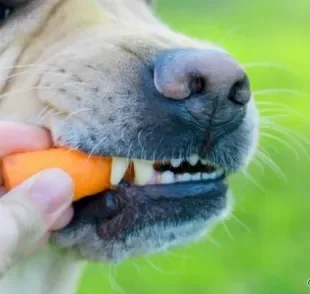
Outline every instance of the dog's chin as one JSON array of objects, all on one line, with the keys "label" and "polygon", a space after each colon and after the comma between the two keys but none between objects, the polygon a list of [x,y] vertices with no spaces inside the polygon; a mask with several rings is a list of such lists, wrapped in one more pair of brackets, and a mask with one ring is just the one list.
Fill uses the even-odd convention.
[{"label": "dog's chin", "polygon": [[100,238],[107,238],[114,241],[121,240],[125,240],[127,235],[135,231],[143,230],[147,226],[152,226],[167,223],[173,223],[177,224],[193,220],[200,217],[206,220],[212,217],[216,217],[222,210],[226,208],[226,201],[227,185],[223,178],[212,181],[200,181],[189,183],[182,183],[140,186],[124,183],[120,185],[114,190],[108,190],[92,197],[86,198],[75,203],[76,218],[92,221],[97,220],[97,233]]},{"label": "dog's chin", "polygon": [[[215,223],[223,218],[229,207],[228,187],[224,171],[211,170],[209,165],[202,166],[199,162],[194,167],[185,166],[185,169],[204,169],[209,171],[209,175],[203,172],[192,174],[187,173],[179,174],[169,171],[170,178],[169,183],[165,183],[164,172],[154,172],[158,179],[144,185],[136,184],[137,180],[124,177],[119,184],[109,190],[85,198],[74,203],[74,218],[68,226],[54,234],[55,239],[58,246],[72,250],[76,250],[83,259],[94,260],[119,261],[134,255],[141,255],[153,253],[171,247],[183,245],[201,237],[201,235]],[[184,170],[184,163],[179,167],[170,167],[174,172]],[[168,167],[166,163],[157,167],[157,170]]]}]

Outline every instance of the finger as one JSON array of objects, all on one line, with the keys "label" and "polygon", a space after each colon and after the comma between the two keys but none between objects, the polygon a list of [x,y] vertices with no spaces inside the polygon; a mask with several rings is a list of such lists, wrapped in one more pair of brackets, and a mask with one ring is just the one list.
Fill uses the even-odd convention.
[{"label": "finger", "polygon": [[6,191],[7,192],[5,188],[4,187],[0,187],[0,196],[1,198],[4,194],[5,196]]},{"label": "finger", "polygon": [[50,137],[50,133],[46,130],[42,128],[34,126],[26,125],[18,123],[4,121],[0,121],[0,158],[7,155],[14,153],[26,151],[33,151],[37,150],[46,149],[52,146],[52,142]]},{"label": "finger", "polygon": [[64,228],[69,223],[73,216],[73,209],[72,207],[68,207],[57,220],[53,222],[50,228],[50,230],[55,231]]},{"label": "finger", "polygon": [[[14,153],[26,151],[32,151],[37,150],[46,149],[52,146],[52,142],[50,137],[50,133],[46,130],[42,128],[37,127],[14,122],[0,121],[0,158],[7,155]],[[0,187],[3,183],[1,173],[1,161],[0,164]]]},{"label": "finger", "polygon": [[36,250],[42,247],[48,243],[50,237],[50,233],[45,233],[36,243],[25,249],[21,257],[27,256],[34,252]]},{"label": "finger", "polygon": [[24,251],[32,246],[47,233],[59,217],[61,217],[71,204],[73,191],[72,180],[67,174],[58,169],[51,169],[42,172],[28,180],[19,186],[3,196],[0,200],[0,222],[1,226],[0,235],[0,277],[23,256]]}]

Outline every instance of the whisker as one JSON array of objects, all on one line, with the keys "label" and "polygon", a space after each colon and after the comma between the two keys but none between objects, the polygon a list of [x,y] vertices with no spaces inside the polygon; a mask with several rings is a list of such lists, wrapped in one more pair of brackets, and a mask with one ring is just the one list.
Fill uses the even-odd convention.
[{"label": "whisker", "polygon": [[94,145],[91,151],[88,156],[88,160],[93,156],[96,151],[97,148],[100,148],[101,144],[107,139],[105,137],[101,139],[98,143]]},{"label": "whisker", "polygon": [[163,274],[172,275],[179,275],[182,273],[178,272],[174,272],[166,271],[162,269],[157,266],[156,266],[147,256],[144,260],[156,271]]},{"label": "whisker", "polygon": [[273,115],[265,116],[263,117],[267,119],[270,118],[287,118],[292,116],[288,114],[284,115],[286,114],[275,114]]},{"label": "whisker", "polygon": [[[261,126],[262,131],[265,127],[268,131],[269,136],[273,136],[269,133],[272,131],[276,132],[284,137],[288,140],[294,140],[294,144],[298,147],[300,148],[300,149],[308,160],[310,159],[309,155],[304,145],[310,145],[310,140],[298,133],[291,130],[290,129],[275,123],[275,122],[268,120],[267,121],[263,122]],[[263,136],[267,136],[265,131],[261,133],[266,135]],[[285,141],[286,146],[289,143]],[[294,153],[296,154],[296,151],[298,155],[297,149]],[[293,147],[291,146],[291,151]],[[282,140],[280,139],[278,138],[278,140]],[[298,157],[299,159],[299,154]]]},{"label": "whisker", "polygon": [[239,30],[245,27],[244,25],[239,25],[237,26],[232,27],[234,28],[229,29],[227,33],[220,39],[217,42],[217,44],[221,45],[221,44],[223,45],[225,41]]},{"label": "whisker", "polygon": [[223,227],[229,237],[233,242],[234,240],[234,239],[229,229],[227,224],[224,222],[222,222]]},{"label": "whisker", "polygon": [[274,62],[264,61],[261,61],[257,62],[250,62],[242,64],[243,67],[247,69],[256,68],[273,68],[275,69],[284,71],[294,76],[298,76],[298,75],[287,67],[280,63]]},{"label": "whisker", "polygon": [[282,134],[288,136],[286,135],[290,134],[296,138],[297,138],[304,142],[305,144],[310,145],[310,139],[309,139],[302,135],[288,128],[278,124],[270,120],[263,122],[262,128],[263,127],[269,127],[267,128],[274,127],[272,128]]},{"label": "whisker", "polygon": [[37,115],[35,119],[36,124],[40,124],[40,123],[44,116],[46,112],[48,112],[49,105],[48,107],[48,105],[42,109]]},{"label": "whisker", "polygon": [[93,109],[89,108],[82,108],[80,109],[79,109],[75,111],[74,111],[69,114],[68,115],[64,120],[66,121],[72,117],[82,112],[90,111]]},{"label": "whisker", "polygon": [[262,174],[266,173],[265,172],[265,169],[263,164],[258,160],[260,159],[255,156],[252,160],[252,164],[253,164],[258,167]]},{"label": "whisker", "polygon": [[50,89],[50,87],[28,87],[30,88],[17,90],[6,92],[0,95],[0,99],[4,97],[5,97],[21,93],[23,93],[34,90],[38,90],[43,89],[43,90],[48,89]]},{"label": "whisker", "polygon": [[232,214],[231,217],[234,221],[247,231],[249,233],[252,235],[253,233],[251,229],[246,225],[234,214]]},{"label": "whisker", "polygon": [[[304,115],[299,111],[291,106],[287,105],[288,104],[274,102],[270,101],[256,101],[257,106],[260,108],[262,106],[269,105],[267,106],[272,106],[276,109],[278,108],[280,110],[286,110],[297,115],[298,116],[304,118]],[[264,110],[264,108],[263,108],[259,110],[261,111],[260,112]],[[268,109],[267,107],[266,109]]]},{"label": "whisker", "polygon": [[258,157],[262,159],[262,163],[263,162],[269,166],[275,173],[277,176],[285,182],[287,182],[287,179],[285,175],[281,169],[271,158],[266,151],[261,148],[263,147],[259,147],[259,150],[257,151]]},{"label": "whisker", "polygon": [[300,158],[298,153],[290,144],[278,137],[268,133],[262,132],[261,131],[261,136],[263,137],[267,137],[273,139],[273,140],[278,142],[289,148],[295,155],[296,156],[296,160],[299,160]]},{"label": "whisker", "polygon": [[206,240],[209,241],[210,241],[210,243],[218,247],[218,248],[222,248],[224,246],[212,237],[211,236],[207,236]]},{"label": "whisker", "polygon": [[309,93],[308,93],[301,91],[293,89],[285,88],[280,88],[276,89],[269,89],[253,91],[253,94],[256,96],[262,95],[277,94],[288,94],[292,95],[308,97],[310,96]]},{"label": "whisker", "polygon": [[250,181],[258,188],[264,193],[266,193],[266,190],[263,188],[262,187],[247,171],[248,170],[243,169],[242,171],[241,169],[241,173],[244,175],[246,179]]},{"label": "whisker", "polygon": [[[116,274],[117,268],[115,267],[111,267],[109,273],[109,281],[110,285],[114,292],[115,290],[116,292],[117,293],[126,294],[126,291],[117,283],[116,278]],[[113,277],[112,275],[113,273]]]}]

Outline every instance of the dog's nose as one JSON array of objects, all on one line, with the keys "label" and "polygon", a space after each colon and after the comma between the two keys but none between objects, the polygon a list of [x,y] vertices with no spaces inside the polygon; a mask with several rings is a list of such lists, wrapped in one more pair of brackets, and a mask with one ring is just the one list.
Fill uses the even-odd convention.
[{"label": "dog's nose", "polygon": [[181,49],[179,50],[172,50],[161,53],[156,60],[154,76],[154,82],[157,89],[161,94],[168,98],[180,100],[199,94],[204,94],[221,99],[230,99],[234,104],[244,105],[249,102],[251,95],[248,79],[244,71],[238,63],[229,55],[223,52],[215,50],[189,49]]}]

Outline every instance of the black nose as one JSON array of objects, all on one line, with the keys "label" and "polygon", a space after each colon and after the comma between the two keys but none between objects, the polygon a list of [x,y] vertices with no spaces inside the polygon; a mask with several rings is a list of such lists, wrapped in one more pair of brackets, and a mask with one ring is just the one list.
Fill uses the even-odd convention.
[{"label": "black nose", "polygon": [[159,55],[156,61],[154,76],[154,82],[157,90],[167,98],[176,99],[180,100],[190,97],[191,95],[205,93],[221,99],[228,99],[236,104],[244,105],[249,102],[251,95],[248,79],[244,71],[235,59],[223,52],[217,50],[187,49],[165,51]]}]

